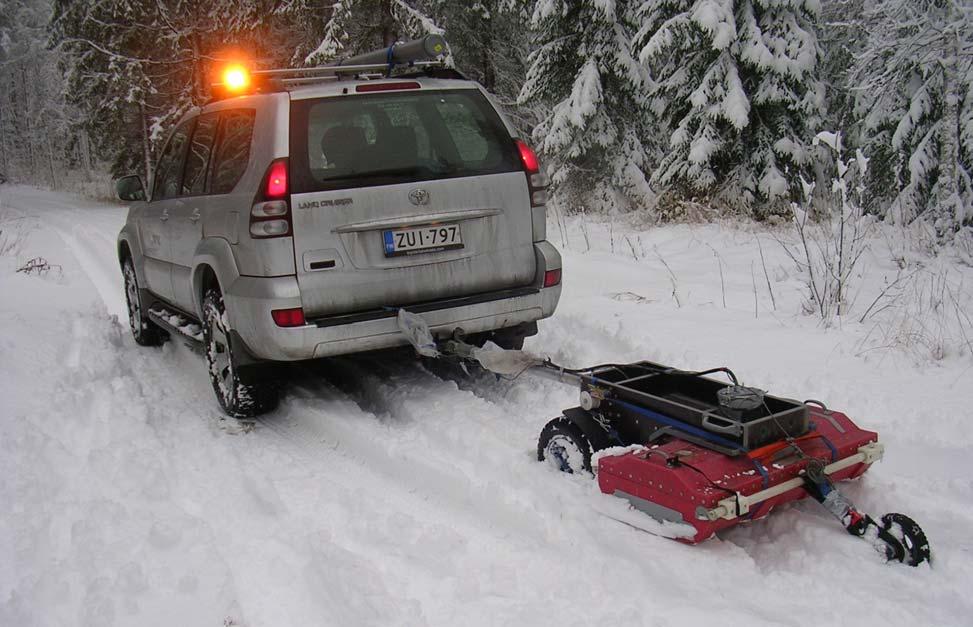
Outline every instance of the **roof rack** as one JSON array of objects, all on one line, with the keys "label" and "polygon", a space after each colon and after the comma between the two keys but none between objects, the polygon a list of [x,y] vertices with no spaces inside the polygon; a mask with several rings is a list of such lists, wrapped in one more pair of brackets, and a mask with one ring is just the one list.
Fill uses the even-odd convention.
[{"label": "roof rack", "polygon": [[297,68],[258,70],[251,73],[252,76],[287,80],[294,77],[300,77],[304,79],[334,79],[342,75],[354,75],[373,74],[382,75],[398,69],[444,67],[444,61],[438,60],[434,61],[420,61],[405,63],[379,63],[319,66],[306,68]]},{"label": "roof rack", "polygon": [[[446,67],[444,59],[449,47],[441,35],[429,34],[419,39],[398,43],[322,66],[258,70],[250,72],[252,80],[250,93],[263,93],[287,90],[299,86],[347,78],[372,79],[388,77],[395,71],[419,70],[434,75],[464,78],[461,74]],[[213,100],[219,100],[239,93],[230,93],[223,84],[214,84]]]}]

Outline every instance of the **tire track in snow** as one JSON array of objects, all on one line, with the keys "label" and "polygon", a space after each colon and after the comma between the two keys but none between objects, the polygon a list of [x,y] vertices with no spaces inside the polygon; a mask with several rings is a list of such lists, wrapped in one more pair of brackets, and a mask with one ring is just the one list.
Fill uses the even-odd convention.
[{"label": "tire track in snow", "polygon": [[[452,516],[473,517],[474,523],[516,534],[507,540],[530,551],[540,561],[562,562],[565,549],[578,553],[581,563],[602,564],[607,546],[614,567],[654,572],[658,567],[632,554],[632,545],[659,548],[658,544],[680,552],[688,549],[602,517],[591,507],[598,498],[617,503],[612,497],[603,496],[589,479],[562,475],[535,461],[533,445],[525,450],[517,444],[521,439],[504,435],[488,438],[495,430],[477,431],[470,426],[480,421],[496,422],[497,415],[502,421],[508,410],[427,372],[423,367],[409,361],[386,363],[379,355],[344,359],[332,370],[343,375],[337,387],[358,405],[367,405],[373,418],[371,434],[350,426],[338,438],[341,448],[404,489],[431,497]],[[465,409],[433,417],[415,414],[436,404]],[[678,589],[664,579],[655,585],[656,593],[678,593]],[[442,424],[442,418],[459,423],[454,430]],[[312,387],[309,397],[319,396]],[[590,544],[579,542],[579,538],[590,540]],[[454,450],[465,455],[450,455]]]},{"label": "tire track in snow", "polygon": [[[967,606],[935,571],[903,572],[856,553],[856,545],[832,526],[789,513],[739,531],[732,541],[687,547],[629,530],[580,508],[589,483],[570,480],[532,461],[533,440],[552,409],[547,401],[555,389],[516,383],[508,397],[486,386],[466,386],[434,376],[416,364],[366,364],[352,389],[300,379],[280,410],[261,420],[270,427],[232,438],[223,434],[201,360],[177,345],[154,351],[136,348],[126,334],[123,346],[113,346],[104,331],[105,320],[87,316],[93,350],[80,353],[78,373],[70,375],[50,412],[81,436],[86,418],[97,422],[88,440],[63,436],[62,443],[94,442],[76,458],[90,466],[72,486],[84,496],[84,479],[108,478],[98,489],[125,504],[78,526],[78,537],[100,551],[99,560],[140,561],[154,582],[166,574],[150,563],[170,559],[174,552],[198,553],[201,574],[210,562],[218,563],[196,583],[211,606],[234,600],[244,623],[537,624],[602,622],[705,624],[716,614],[727,624],[801,624],[807,616],[839,623],[949,624],[950,612]],[[148,549],[128,554],[135,523],[130,519],[144,508],[155,518]],[[76,244],[103,258],[87,265],[105,279],[116,264],[109,236],[97,244]],[[876,604],[892,586],[902,598],[925,598],[928,604]],[[570,354],[602,351],[581,333]],[[944,573],[963,571],[956,562],[969,551],[960,546]],[[819,604],[846,581],[839,603]],[[88,607],[101,607],[104,591],[83,598]],[[98,523],[117,535],[112,543],[97,532]],[[157,491],[132,503],[132,489]],[[110,367],[90,370],[89,362],[110,359]],[[101,396],[73,396],[98,385]],[[100,572],[80,579],[82,591]],[[43,427],[54,431],[59,422],[48,418]]]}]

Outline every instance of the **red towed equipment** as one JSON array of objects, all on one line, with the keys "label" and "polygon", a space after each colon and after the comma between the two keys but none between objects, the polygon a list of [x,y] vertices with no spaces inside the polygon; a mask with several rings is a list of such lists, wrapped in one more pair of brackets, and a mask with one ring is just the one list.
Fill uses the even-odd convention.
[{"label": "red towed equipment", "polygon": [[[545,425],[538,440],[537,457],[563,472],[595,472],[601,492],[626,500],[629,506],[602,512],[631,525],[690,544],[698,543],[731,526],[764,518],[779,506],[810,496],[835,516],[850,534],[870,542],[887,560],[915,566],[930,559],[930,548],[922,529],[906,515],[891,513],[876,520],[860,511],[838,491],[835,483],[859,477],[884,455],[877,433],[859,428],[851,419],[812,400],[802,402],[768,395],[762,390],[740,385],[734,373],[726,368],[690,372],[646,361],[569,369],[523,351],[480,348],[466,343],[459,328],[448,338],[436,340],[421,317],[403,309],[398,312],[398,327],[421,356],[475,364],[500,376],[519,376],[526,371],[580,387],[580,403]],[[717,372],[727,375],[729,383],[706,377]]]},{"label": "red towed equipment", "polygon": [[[766,517],[775,507],[810,496],[802,476],[811,460],[826,460],[826,472],[834,482],[857,478],[882,456],[883,449],[875,432],[859,429],[845,414],[814,408],[810,414],[813,430],[796,439],[793,446],[784,441],[747,454],[730,456],[675,437],[668,438],[665,442],[620,455],[604,455],[597,462],[597,479],[602,492],[624,498],[635,508],[658,520],[690,524],[695,530],[695,535],[679,540],[694,544],[709,538],[719,531],[740,523]],[[802,454],[797,453],[794,446],[799,447]]]},{"label": "red towed equipment", "polygon": [[[917,524],[903,514],[887,514],[878,521],[860,512],[834,487],[836,482],[856,478],[882,457],[884,451],[876,433],[861,429],[843,413],[831,411],[818,401],[801,402],[767,395],[764,391],[740,385],[733,372],[725,368],[691,373],[647,361],[630,364],[608,364],[588,369],[564,372],[577,376],[581,389],[581,406],[567,410],[543,430],[538,445],[538,460],[547,460],[563,471],[593,470],[591,452],[602,451],[597,460],[597,476],[601,491],[627,500],[632,509],[652,520],[645,528],[695,545],[723,529],[767,516],[775,507],[810,496],[832,513],[851,534],[868,540],[886,559],[915,566],[931,557],[927,539]],[[724,372],[733,383],[718,382],[703,375]],[[638,517],[626,516],[624,522],[640,527]],[[614,454],[615,447],[634,447]]]}]

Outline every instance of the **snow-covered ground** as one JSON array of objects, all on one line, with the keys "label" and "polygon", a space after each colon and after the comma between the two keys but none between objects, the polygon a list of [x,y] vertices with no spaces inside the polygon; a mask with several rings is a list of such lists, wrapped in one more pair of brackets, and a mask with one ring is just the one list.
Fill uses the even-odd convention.
[{"label": "snow-covered ground", "polygon": [[[813,502],[803,502],[693,548],[641,532],[595,513],[604,502],[592,480],[560,474],[533,460],[536,435],[547,420],[577,401],[571,389],[525,376],[508,385],[431,370],[409,359],[371,356],[288,371],[293,382],[280,408],[247,432],[220,416],[201,359],[175,342],[158,349],[137,348],[127,331],[114,243],[125,209],[49,192],[0,186],[0,243],[16,229],[28,234],[20,247],[0,261],[0,625],[578,625],[807,625],[959,625],[973,622],[969,583],[973,578],[972,358],[952,336],[911,327],[916,343],[902,342],[891,318],[826,328],[800,312],[800,281],[771,235],[759,233],[768,270],[765,276],[753,230],[738,225],[674,226],[635,232],[614,226],[614,254],[607,225],[586,224],[591,252],[577,223],[570,225],[561,309],[527,345],[570,365],[647,358],[689,368],[728,364],[747,382],[785,396],[822,399],[882,434],[887,459],[845,490],[866,512],[907,512],[923,525],[934,547],[934,564],[916,569],[882,564],[870,547],[848,536]],[[856,307],[861,313],[895,267],[876,241]],[[61,267],[41,277],[14,272],[19,264],[38,255]],[[961,302],[973,278],[968,267],[946,266]],[[945,337],[942,360],[923,354],[936,337]],[[551,240],[560,244],[560,230],[552,223]]]}]

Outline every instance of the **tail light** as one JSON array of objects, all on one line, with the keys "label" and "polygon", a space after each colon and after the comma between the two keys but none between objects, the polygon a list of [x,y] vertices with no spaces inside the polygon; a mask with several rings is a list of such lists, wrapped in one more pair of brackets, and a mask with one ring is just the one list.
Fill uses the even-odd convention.
[{"label": "tail light", "polygon": [[516,140],[516,143],[528,182],[531,204],[532,207],[540,207],[546,205],[547,199],[547,189],[549,181],[546,175],[541,172],[538,157],[531,147],[522,140]]},{"label": "tail light", "polygon": [[271,312],[274,322],[280,327],[292,327],[303,326],[306,324],[304,313],[302,308],[290,308],[292,309],[273,310]]},{"label": "tail light", "polygon": [[251,208],[249,230],[253,238],[262,239],[288,236],[292,234],[292,225],[289,202],[289,170],[287,157],[273,161],[269,166],[260,189],[261,190]]},{"label": "tail light", "polygon": [[556,269],[552,270],[545,271],[543,287],[546,288],[553,287],[557,285],[561,282],[561,269]]}]

